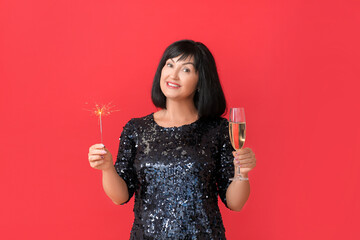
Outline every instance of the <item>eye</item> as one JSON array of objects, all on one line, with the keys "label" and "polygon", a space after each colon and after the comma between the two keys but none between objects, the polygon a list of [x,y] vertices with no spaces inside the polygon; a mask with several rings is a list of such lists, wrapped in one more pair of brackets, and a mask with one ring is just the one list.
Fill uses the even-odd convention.
[{"label": "eye", "polygon": [[166,65],[166,66],[170,67],[174,66],[172,64],[168,62]]},{"label": "eye", "polygon": [[186,72],[190,72],[190,69],[188,68],[184,68],[183,71]]}]

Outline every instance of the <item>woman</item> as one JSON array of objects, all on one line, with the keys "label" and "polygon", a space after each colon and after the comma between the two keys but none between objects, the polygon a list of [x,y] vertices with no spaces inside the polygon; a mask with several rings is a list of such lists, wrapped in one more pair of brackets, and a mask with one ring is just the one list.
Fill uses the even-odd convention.
[{"label": "woman", "polygon": [[240,165],[242,177],[247,178],[248,172],[256,166],[255,156],[251,149],[247,148],[234,152],[228,136],[228,121],[220,116],[226,111],[226,102],[220,83],[214,59],[207,47],[201,43],[183,39],[172,44],[165,50],[155,75],[152,90],[152,101],[160,110],[141,118],[133,118],[125,126],[121,135],[119,149],[115,166],[111,154],[101,143],[91,146],[89,152],[89,161],[92,168],[103,170],[103,187],[106,193],[115,204],[124,204],[135,194],[134,214],[135,218],[131,232],[131,239],[225,239],[225,231],[218,205],[218,194],[225,205],[231,210],[240,211],[247,200],[250,192],[249,181],[229,181],[237,174],[234,167]]}]

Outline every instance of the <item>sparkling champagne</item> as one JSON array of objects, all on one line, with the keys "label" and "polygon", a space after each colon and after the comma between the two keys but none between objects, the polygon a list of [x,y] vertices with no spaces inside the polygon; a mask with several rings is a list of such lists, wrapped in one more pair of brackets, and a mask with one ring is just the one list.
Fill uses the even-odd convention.
[{"label": "sparkling champagne", "polygon": [[246,123],[244,122],[229,122],[229,132],[231,143],[234,149],[237,150],[241,149],[243,146],[245,142],[246,132]]}]

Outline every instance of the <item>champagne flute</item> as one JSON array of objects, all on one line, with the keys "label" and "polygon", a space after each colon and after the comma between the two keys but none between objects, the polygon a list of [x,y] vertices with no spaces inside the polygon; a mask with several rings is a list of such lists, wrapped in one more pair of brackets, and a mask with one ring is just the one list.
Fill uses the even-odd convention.
[{"label": "champagne flute", "polygon": [[[246,128],[245,113],[244,108],[230,108],[229,125],[229,130],[230,140],[232,145],[235,150],[238,150],[242,148],[245,142],[246,132]],[[236,177],[229,179],[232,180],[248,180],[248,178],[243,178],[240,172],[240,167],[238,166],[236,170]]]}]

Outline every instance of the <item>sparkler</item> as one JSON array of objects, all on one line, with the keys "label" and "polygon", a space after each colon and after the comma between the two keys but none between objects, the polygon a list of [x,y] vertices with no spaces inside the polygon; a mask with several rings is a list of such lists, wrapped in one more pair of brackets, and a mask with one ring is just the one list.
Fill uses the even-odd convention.
[{"label": "sparkler", "polygon": [[111,106],[111,103],[110,103],[103,105],[95,104],[95,106],[92,110],[88,110],[94,113],[99,119],[99,123],[101,139],[101,144],[103,141],[103,134],[102,121],[102,117],[110,115],[111,113],[117,111],[121,111],[119,110],[113,110],[111,109],[115,106]]}]

